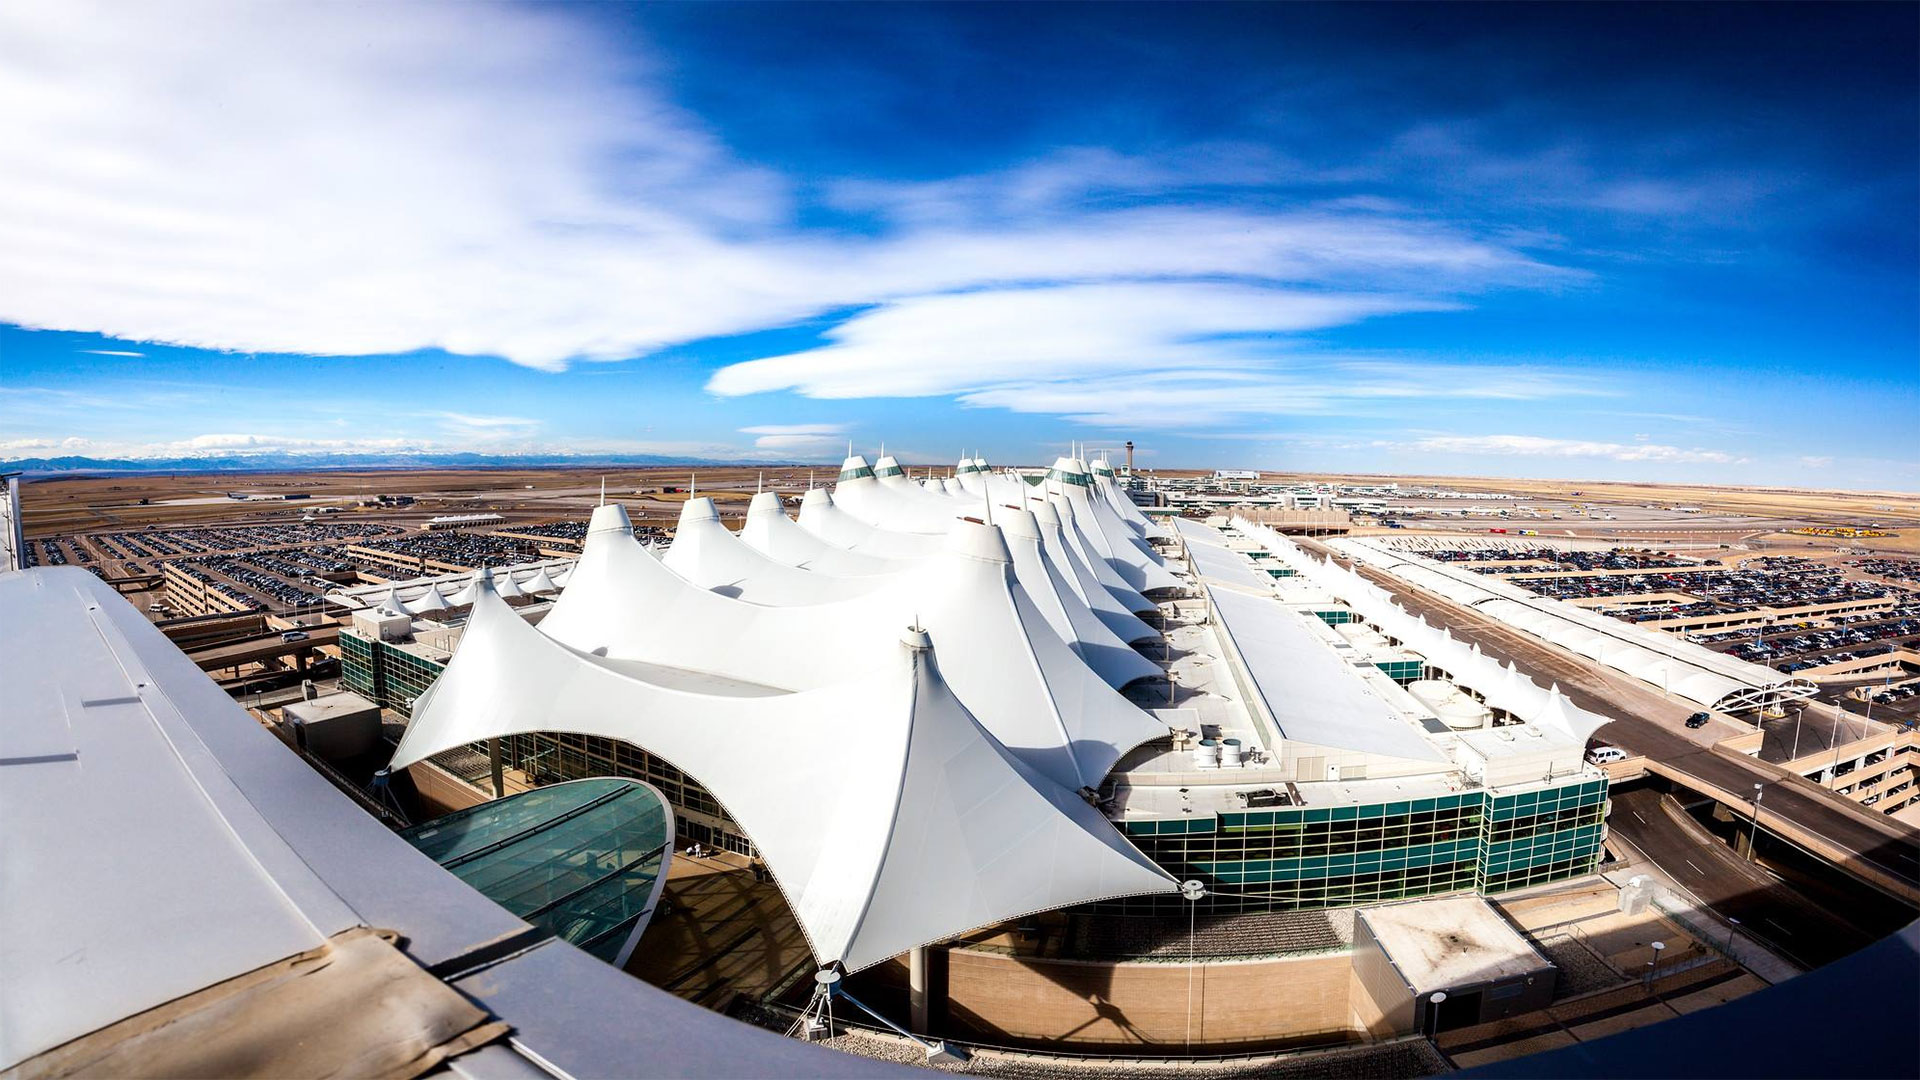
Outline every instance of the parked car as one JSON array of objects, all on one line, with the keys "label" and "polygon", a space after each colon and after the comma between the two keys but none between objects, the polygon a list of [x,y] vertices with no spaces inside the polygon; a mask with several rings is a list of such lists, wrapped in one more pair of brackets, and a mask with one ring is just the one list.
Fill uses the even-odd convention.
[{"label": "parked car", "polygon": [[1690,729],[1697,729],[1705,726],[1710,721],[1710,714],[1706,712],[1697,712],[1689,716],[1686,722],[1686,727]]},{"label": "parked car", "polygon": [[280,635],[283,642],[291,642],[305,640],[309,637],[307,632],[299,630],[287,630]]},{"label": "parked car", "polygon": [[1628,756],[1626,752],[1618,747],[1608,746],[1599,746],[1588,750],[1586,757],[1589,762],[1596,765],[1602,765],[1626,760]]}]

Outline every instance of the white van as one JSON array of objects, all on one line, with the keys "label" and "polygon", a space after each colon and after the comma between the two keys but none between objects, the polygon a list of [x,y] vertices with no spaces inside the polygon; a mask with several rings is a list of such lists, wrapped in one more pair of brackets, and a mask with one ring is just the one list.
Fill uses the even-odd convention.
[{"label": "white van", "polygon": [[1597,765],[1601,765],[1623,761],[1627,759],[1628,755],[1624,750],[1613,746],[1599,746],[1588,750],[1586,756],[1588,762]]}]

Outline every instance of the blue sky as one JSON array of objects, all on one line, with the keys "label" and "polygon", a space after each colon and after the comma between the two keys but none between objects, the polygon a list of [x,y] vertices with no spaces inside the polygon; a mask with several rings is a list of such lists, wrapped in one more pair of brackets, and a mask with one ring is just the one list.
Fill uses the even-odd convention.
[{"label": "blue sky", "polygon": [[1920,490],[1920,75],[1914,5],[1346,6],[473,5],[73,5],[0,8],[0,457],[420,449],[834,460],[849,440],[931,462],[977,448],[997,461],[1042,461],[1070,441],[1140,444],[1145,464],[1727,482]]}]

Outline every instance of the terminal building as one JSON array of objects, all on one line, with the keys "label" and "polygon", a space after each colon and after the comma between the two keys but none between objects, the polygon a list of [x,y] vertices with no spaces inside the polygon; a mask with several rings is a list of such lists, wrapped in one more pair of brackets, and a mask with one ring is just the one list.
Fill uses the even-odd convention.
[{"label": "terminal building", "polygon": [[[616,504],[596,510],[579,558],[342,591],[344,682],[407,723],[391,763],[496,785],[508,770],[528,789],[396,834],[385,829],[271,737],[106,587],[79,570],[0,574],[17,716],[4,794],[27,823],[0,897],[9,924],[51,928],[0,946],[16,978],[0,989],[1,1069],[160,1062],[181,1073],[220,1073],[257,1061],[282,1074],[448,1070],[463,1075],[613,1075],[645,1059],[674,1074],[879,1075],[883,1062],[831,1059],[671,999],[606,965],[632,954],[672,867],[673,839],[702,824],[735,837],[773,879],[825,980],[863,972],[862,995],[897,971],[923,1033],[930,966],[954,1011],[1048,1047],[1074,1044],[1064,1005],[1121,1013],[1138,1053],[1189,1054],[1292,1040],[1415,1042],[1421,1033],[1517,1017],[1551,1001],[1563,972],[1485,898],[1591,873],[1605,837],[1608,783],[1583,755],[1599,717],[1398,607],[1386,593],[1254,520],[1147,522],[1111,486],[1110,475],[1069,457],[1032,480],[969,461],[954,481],[911,482],[894,462],[853,459],[832,491],[809,492],[795,521],[770,497],[732,534],[704,500],[690,500],[671,546],[649,550]],[[927,963],[928,952],[987,936],[1009,943],[1064,920],[1163,926],[1202,914],[1215,926],[1341,913],[1350,930],[1295,956],[1211,957],[1201,936],[1132,966],[1034,955],[996,944]],[[195,1041],[154,1018],[219,1016],[234,996],[258,1023],[216,1025],[220,1038]],[[258,972],[329,991],[322,1008],[297,1008]],[[400,985],[407,1007],[368,1008],[377,988]],[[142,888],[46,889],[104,875]],[[358,718],[352,717],[298,709],[310,729]],[[180,933],[150,934],[155,911]],[[101,963],[67,963],[76,946]],[[344,1061],[341,1047],[384,1055]]]},{"label": "terminal building", "polygon": [[[1582,758],[1597,717],[1479,655],[1450,657],[1437,639],[1422,653],[1410,628],[1370,620],[1286,538],[1253,522],[1149,524],[1112,486],[1111,473],[1064,459],[1037,483],[969,461],[953,480],[913,484],[889,458],[874,467],[852,458],[833,491],[809,491],[796,522],[771,495],[756,499],[740,534],[727,532],[707,499],[689,499],[673,543],[656,556],[634,540],[617,506],[603,507],[559,598],[518,599],[518,616],[545,636],[661,685],[734,696],[783,694],[847,681],[831,660],[855,642],[883,651],[911,621],[930,632],[936,664],[991,733],[1068,791],[1081,791],[1166,880],[1198,880],[1208,888],[1200,910],[1222,915],[1334,908],[1458,892],[1495,893],[1592,872],[1605,840],[1606,779]],[[672,802],[684,840],[766,857],[708,776],[644,736],[566,728],[534,709],[481,740],[449,727],[450,745],[407,757],[484,785],[489,770],[511,770],[526,784],[608,775],[645,780]],[[415,717],[470,631],[453,603],[449,621],[363,619],[341,635],[345,684]],[[1167,917],[1190,902],[1166,887],[1059,906],[1107,917]],[[1063,643],[1018,706],[983,699],[1003,671],[1046,639]],[[1026,729],[1003,738],[993,719],[1025,709],[1055,725],[1057,747]],[[459,601],[447,581],[379,596],[388,608],[417,605],[428,591]],[[511,573],[494,576],[495,592],[524,592]],[[511,658],[489,670],[507,686],[517,677]],[[953,559],[951,530],[977,537]],[[743,648],[740,633],[762,633],[766,648]],[[978,602],[1004,588],[1006,611]],[[985,562],[986,578],[965,579],[963,567]]]}]

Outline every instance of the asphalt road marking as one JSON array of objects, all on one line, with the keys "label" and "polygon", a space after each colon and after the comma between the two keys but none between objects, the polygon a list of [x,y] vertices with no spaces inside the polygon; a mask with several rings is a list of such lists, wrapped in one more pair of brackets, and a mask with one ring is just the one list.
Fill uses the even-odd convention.
[{"label": "asphalt road marking", "polygon": [[1706,873],[1689,859],[1683,859],[1696,873],[1705,878]]}]

